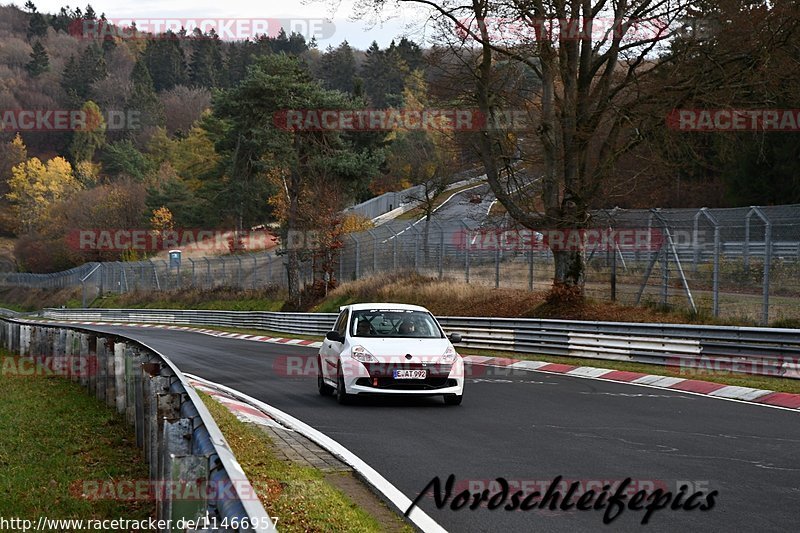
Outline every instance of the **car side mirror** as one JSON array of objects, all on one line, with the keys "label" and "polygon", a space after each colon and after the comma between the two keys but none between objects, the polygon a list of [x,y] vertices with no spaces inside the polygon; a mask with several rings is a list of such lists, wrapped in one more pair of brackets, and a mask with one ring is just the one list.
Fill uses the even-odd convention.
[{"label": "car side mirror", "polygon": [[458,333],[451,333],[448,337],[448,338],[452,344],[456,344],[461,342],[462,338],[460,334]]},{"label": "car side mirror", "polygon": [[334,342],[338,342],[340,343],[344,342],[344,336],[342,335],[336,331],[329,331],[326,335],[326,339]]}]

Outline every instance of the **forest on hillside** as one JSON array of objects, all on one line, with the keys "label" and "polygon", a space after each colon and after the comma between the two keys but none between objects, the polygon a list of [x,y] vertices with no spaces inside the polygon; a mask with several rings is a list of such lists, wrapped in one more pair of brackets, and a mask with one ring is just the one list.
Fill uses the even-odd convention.
[{"label": "forest on hillside", "polygon": [[[105,21],[91,6],[42,14],[30,0],[23,8],[0,6],[0,110],[81,110],[98,120],[92,127],[70,131],[16,131],[6,119],[0,135],[0,235],[17,238],[16,259],[20,270],[49,273],[95,259],[138,259],[138,254],[76,252],[67,245],[67,234],[74,228],[246,228],[268,224],[331,228],[331,237],[360,225],[339,215],[344,207],[382,193],[420,184],[439,186],[441,180],[466,169],[483,168],[479,133],[418,130],[318,132],[295,134],[275,127],[274,114],[286,109],[418,109],[474,106],[476,94],[473,82],[482,57],[480,47],[456,47],[442,40],[426,47],[400,36],[384,49],[374,43],[366,50],[356,50],[346,42],[320,51],[318,44],[294,33],[232,41],[195,30],[125,39],[110,33],[91,37],[74,34],[81,21]],[[780,132],[686,133],[665,128],[665,117],[677,105],[800,107],[798,7],[788,6],[777,27],[770,12],[735,1],[713,3],[706,11],[751,21],[750,28],[724,34],[705,48],[693,48],[679,40],[671,41],[672,52],[685,46],[678,61],[642,90],[653,93],[680,86],[683,101],[651,98],[627,116],[614,165],[597,170],[603,181],[586,200],[586,207],[716,207],[800,202],[800,135]],[[542,86],[536,60],[518,61],[499,55],[491,63],[490,83],[509,109],[522,109],[532,117],[529,128],[505,133],[502,142],[512,144],[526,173],[533,176],[542,169],[536,145],[537,103]],[[135,127],[115,127],[110,118],[128,115],[135,110]],[[720,79],[746,88],[733,92]],[[723,72],[708,77],[709,64]]]}]

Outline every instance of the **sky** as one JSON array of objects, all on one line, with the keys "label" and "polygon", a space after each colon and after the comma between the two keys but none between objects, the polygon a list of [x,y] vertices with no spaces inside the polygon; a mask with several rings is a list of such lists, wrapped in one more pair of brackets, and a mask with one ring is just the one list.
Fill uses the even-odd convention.
[{"label": "sky", "polygon": [[[175,0],[168,2],[152,0],[98,0],[90,2],[98,16],[103,12],[112,23],[136,19],[138,29],[146,29],[142,24],[158,25],[169,19],[188,23],[205,20],[208,25],[221,27],[223,35],[227,34],[234,38],[241,36],[246,37],[267,25],[270,35],[276,27],[289,23],[308,38],[312,35],[316,36],[319,49],[324,50],[329,45],[336,46],[346,39],[355,48],[366,50],[374,39],[383,48],[393,40],[405,35],[419,43],[424,43],[431,30],[425,27],[424,11],[418,6],[393,8],[384,12],[381,18],[386,20],[375,20],[374,14],[365,19],[356,19],[355,0],[326,1],[322,0],[275,0],[259,3],[248,0]],[[33,0],[39,12],[56,13],[65,5],[85,9],[85,0]],[[22,6],[25,0],[15,0],[15,4]]]}]

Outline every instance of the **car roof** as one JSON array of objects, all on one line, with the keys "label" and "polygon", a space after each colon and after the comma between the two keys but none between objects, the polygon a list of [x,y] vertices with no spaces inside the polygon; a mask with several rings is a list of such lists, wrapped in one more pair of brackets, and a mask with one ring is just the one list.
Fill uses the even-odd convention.
[{"label": "car roof", "polygon": [[352,310],[376,309],[403,310],[414,310],[418,311],[429,312],[425,307],[414,305],[397,303],[385,302],[373,302],[369,303],[364,303],[352,304],[345,306],[343,306],[339,309],[349,308]]}]

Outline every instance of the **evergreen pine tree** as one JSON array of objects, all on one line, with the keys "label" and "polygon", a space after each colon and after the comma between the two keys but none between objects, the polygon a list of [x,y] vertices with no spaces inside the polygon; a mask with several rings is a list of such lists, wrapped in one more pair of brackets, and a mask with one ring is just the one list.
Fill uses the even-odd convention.
[{"label": "evergreen pine tree", "polygon": [[32,53],[30,54],[31,60],[26,66],[26,69],[32,77],[36,77],[49,69],[49,57],[44,47],[38,39],[34,44]]}]

